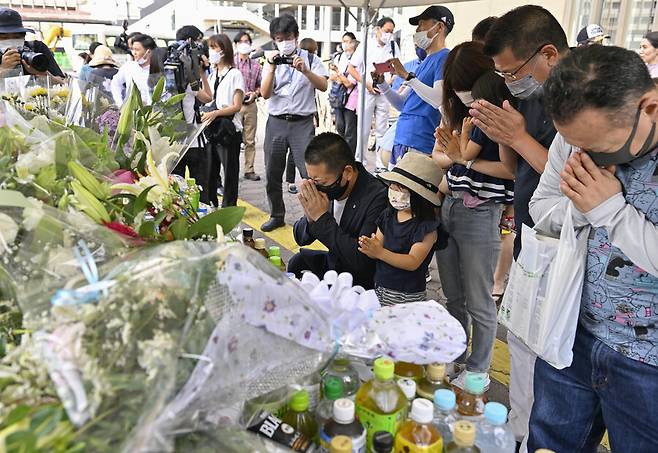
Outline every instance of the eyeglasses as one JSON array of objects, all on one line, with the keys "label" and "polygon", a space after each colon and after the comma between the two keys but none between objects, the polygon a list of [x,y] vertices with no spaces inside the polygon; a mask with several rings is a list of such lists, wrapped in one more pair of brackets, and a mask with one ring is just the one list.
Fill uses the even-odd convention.
[{"label": "eyeglasses", "polygon": [[512,72],[504,72],[495,70],[496,74],[506,79],[516,80],[517,78],[516,74],[524,68],[543,48],[552,43],[548,42],[541,45],[525,62]]}]

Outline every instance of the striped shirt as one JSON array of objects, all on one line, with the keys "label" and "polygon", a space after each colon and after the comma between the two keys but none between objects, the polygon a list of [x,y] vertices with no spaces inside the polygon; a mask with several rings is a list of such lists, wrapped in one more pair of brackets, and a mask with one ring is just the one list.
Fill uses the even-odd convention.
[{"label": "striped shirt", "polygon": [[[514,197],[514,181],[495,177],[483,174],[472,169],[468,169],[463,165],[455,164],[448,170],[447,179],[449,187],[452,192],[463,192],[484,202],[489,201],[493,201],[499,203],[512,204]],[[481,130],[476,127],[472,131],[470,140],[483,147],[477,159],[492,161],[500,161],[499,150],[498,145],[486,136]]]},{"label": "striped shirt", "polygon": [[426,291],[415,293],[406,293],[378,286],[374,289],[381,305],[388,306],[413,302],[422,302],[427,300]]}]

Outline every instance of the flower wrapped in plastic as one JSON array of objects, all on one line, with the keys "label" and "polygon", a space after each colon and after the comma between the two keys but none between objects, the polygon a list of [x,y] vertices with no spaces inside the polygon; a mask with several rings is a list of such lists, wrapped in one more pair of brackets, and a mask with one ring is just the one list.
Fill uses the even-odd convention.
[{"label": "flower wrapped in plastic", "polygon": [[[466,348],[462,327],[436,303],[380,308],[374,292],[352,287],[351,276],[328,274],[322,281],[308,273],[301,282],[288,278],[255,252],[243,246],[210,242],[177,241],[152,247],[128,249],[122,239],[110,231],[84,221],[76,228],[75,213],[54,212],[45,206],[38,214],[20,198],[4,201],[2,235],[6,246],[3,264],[5,275],[13,277],[13,291],[32,335],[0,363],[0,374],[11,382],[0,394],[0,416],[20,408],[13,395],[26,393],[36,409],[58,400],[67,413],[67,443],[83,442],[92,451],[200,451],[211,448],[221,451],[241,451],[248,446],[264,451],[278,451],[276,447],[245,431],[273,398],[285,398],[290,384],[304,384],[321,370],[339,350],[358,357],[371,358],[384,354],[421,363],[453,360]],[[26,218],[36,223],[37,228],[26,229]],[[34,394],[35,380],[41,381],[38,394]]]},{"label": "flower wrapped in plastic", "polygon": [[62,123],[64,122],[64,115],[69,98],[70,89],[68,84],[63,85],[53,83],[53,79],[48,76],[39,76],[19,74],[11,77],[0,78],[0,98],[9,103],[22,115],[29,119],[37,115],[42,115]]},{"label": "flower wrapped in plastic", "polygon": [[107,110],[118,111],[119,107],[115,106],[110,90],[110,84],[111,80],[91,74],[87,81],[73,78],[69,80],[69,84],[67,88],[67,94],[64,113],[65,123],[68,125],[72,125],[94,129],[96,132],[103,133],[103,130],[99,128],[98,118],[102,116]]}]

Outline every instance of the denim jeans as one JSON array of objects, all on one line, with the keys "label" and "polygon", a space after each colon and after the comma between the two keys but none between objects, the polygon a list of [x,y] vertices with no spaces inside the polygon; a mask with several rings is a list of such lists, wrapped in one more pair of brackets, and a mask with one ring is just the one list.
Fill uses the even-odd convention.
[{"label": "denim jeans", "polygon": [[461,199],[446,196],[441,209],[441,220],[443,227],[449,235],[447,248],[436,251],[436,255],[443,292],[447,299],[447,309],[462,325],[469,337],[471,321],[473,326],[472,349],[466,361],[466,352],[455,361],[462,364],[465,360],[467,370],[475,372],[488,372],[490,366],[497,327],[497,316],[496,305],[492,298],[493,278],[500,248],[499,223],[502,212],[502,205],[489,202],[474,208],[466,208]]},{"label": "denim jeans", "polygon": [[547,448],[557,452],[595,452],[607,427],[612,452],[645,453],[658,452],[658,368],[629,358],[605,345],[580,326],[577,332],[573,350],[573,364],[568,368],[556,370],[538,357],[535,367],[534,389],[535,399],[530,420],[529,451],[534,451],[539,448]]}]

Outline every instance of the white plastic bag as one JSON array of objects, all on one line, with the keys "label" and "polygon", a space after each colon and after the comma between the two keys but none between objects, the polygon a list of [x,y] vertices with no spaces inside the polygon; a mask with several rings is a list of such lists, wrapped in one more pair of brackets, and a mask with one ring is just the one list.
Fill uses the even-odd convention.
[{"label": "white plastic bag", "polygon": [[523,225],[522,234],[523,248],[517,260],[512,267],[508,284],[499,314],[499,321],[540,357],[558,370],[570,366],[573,356],[572,350],[577,327],[585,271],[589,226],[576,232],[572,217],[573,204],[569,202],[559,240],[545,236],[536,230]]}]

